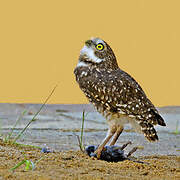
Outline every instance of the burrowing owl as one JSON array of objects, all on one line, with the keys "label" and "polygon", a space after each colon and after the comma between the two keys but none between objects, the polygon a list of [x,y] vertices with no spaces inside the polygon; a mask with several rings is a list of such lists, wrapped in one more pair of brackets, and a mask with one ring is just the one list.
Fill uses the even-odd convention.
[{"label": "burrowing owl", "polygon": [[157,110],[151,102],[147,97],[144,92],[140,86],[130,75],[119,68],[117,62],[116,58],[112,50],[108,44],[104,41],[98,38],[92,38],[91,40],[87,40],[85,44],[80,53],[79,61],[74,71],[76,77],[76,81],[78,82],[81,89],[89,100],[102,115],[106,118],[109,128],[107,135],[98,148],[96,152],[98,157],[100,157],[101,152],[104,147],[109,141],[113,137],[112,142],[111,140],[110,145],[114,145],[123,130],[123,124],[130,123],[135,130],[143,133],[146,138],[150,141],[155,141],[159,139],[153,125],[167,126],[166,125],[163,119],[159,114]]}]

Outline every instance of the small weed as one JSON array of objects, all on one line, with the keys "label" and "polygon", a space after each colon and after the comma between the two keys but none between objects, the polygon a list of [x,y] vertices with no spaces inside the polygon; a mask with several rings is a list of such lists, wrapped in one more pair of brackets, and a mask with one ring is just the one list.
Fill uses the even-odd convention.
[{"label": "small weed", "polygon": [[20,137],[21,137],[25,130],[29,127],[32,122],[36,120],[37,119],[35,119],[40,112],[48,101],[54,92],[57,87],[58,86],[55,86],[48,97],[46,99],[39,109],[35,114],[33,117],[24,128],[14,139],[12,142],[13,145]]},{"label": "small weed", "polygon": [[2,137],[3,136],[2,131],[2,119],[0,117],[0,137]]},{"label": "small weed", "polygon": [[84,128],[85,114],[85,110],[83,110],[82,119],[81,133],[80,138],[78,134],[77,136],[75,133],[73,134],[77,137],[80,150],[83,152],[84,152],[85,148],[83,144],[83,136]]},{"label": "small weed", "polygon": [[34,163],[31,161],[26,159],[26,158],[15,165],[15,166],[10,169],[12,171],[16,170],[16,169],[24,164],[25,164],[25,171],[34,170],[36,167],[37,163],[38,163],[43,159],[45,158],[43,157],[42,157],[38,160],[34,162],[36,163]]},{"label": "small weed", "polygon": [[13,127],[12,129],[11,127],[11,133],[10,131],[6,137],[5,135],[4,141],[5,143],[10,142],[10,140],[13,134],[14,130],[19,122],[21,119],[22,121],[23,116],[25,115],[27,111],[25,110],[18,118]]},{"label": "small weed", "polygon": [[[22,132],[21,130],[16,137],[12,140],[11,139],[11,138],[13,134],[14,130],[19,122],[21,119],[22,121],[23,116],[25,115],[27,111],[25,110],[19,117],[15,123],[11,130],[5,138],[3,138],[3,142],[13,144],[24,146],[28,146],[37,148],[36,146],[26,145],[17,143],[16,141],[22,136],[25,131],[30,125],[30,124],[37,119],[35,119],[37,116],[41,111],[52,95],[57,87],[58,86],[55,86],[49,95],[44,102],[40,107],[38,111],[37,111],[33,117],[24,128],[23,130],[22,128]],[[0,128],[2,131],[2,126],[0,123]],[[21,162],[20,161],[20,165],[22,163],[22,164],[26,162]]]},{"label": "small weed", "polygon": [[12,168],[9,170],[13,171],[22,165],[25,164],[27,160],[23,160],[21,161]]},{"label": "small weed", "polygon": [[[41,147],[32,145],[24,144],[16,142],[13,144],[20,147],[28,147],[36,149],[43,149]],[[12,144],[11,141],[8,143]]]},{"label": "small weed", "polygon": [[178,130],[179,124],[179,120],[177,120],[176,125],[176,130],[175,128],[174,134],[178,135],[179,133],[180,135],[180,131]]},{"label": "small weed", "polygon": [[84,151],[83,139],[84,125],[85,115],[85,111],[83,111],[82,122],[81,132],[80,141],[80,146],[83,151]]}]

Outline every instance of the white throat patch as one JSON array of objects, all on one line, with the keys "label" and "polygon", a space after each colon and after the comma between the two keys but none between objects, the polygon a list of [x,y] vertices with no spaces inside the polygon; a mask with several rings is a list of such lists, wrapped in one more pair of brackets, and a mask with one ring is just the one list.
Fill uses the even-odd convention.
[{"label": "white throat patch", "polygon": [[85,62],[79,61],[76,67],[87,67],[88,66]]},{"label": "white throat patch", "polygon": [[94,55],[94,52],[92,48],[88,47],[86,45],[81,49],[80,54],[83,55],[85,54],[91,61],[95,63],[99,63],[105,60],[103,59],[101,59]]}]

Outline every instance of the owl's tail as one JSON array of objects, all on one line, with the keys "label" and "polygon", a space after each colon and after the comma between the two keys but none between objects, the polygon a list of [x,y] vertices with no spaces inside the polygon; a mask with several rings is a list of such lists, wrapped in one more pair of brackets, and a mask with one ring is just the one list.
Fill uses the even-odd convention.
[{"label": "owl's tail", "polygon": [[142,121],[144,122],[140,122],[139,124],[141,127],[141,129],[144,135],[147,139],[147,140],[152,142],[153,141],[157,141],[158,139],[157,133],[155,129],[154,130],[154,126],[146,121]]},{"label": "owl's tail", "polygon": [[156,125],[157,125],[157,124],[162,126],[166,126],[164,119],[156,112],[153,110],[150,111],[150,112],[152,116],[152,118],[148,121],[152,123],[150,124]]},{"label": "owl's tail", "polygon": [[157,113],[155,113],[155,118],[157,119],[158,125],[165,126],[166,126],[166,125],[163,118]]}]

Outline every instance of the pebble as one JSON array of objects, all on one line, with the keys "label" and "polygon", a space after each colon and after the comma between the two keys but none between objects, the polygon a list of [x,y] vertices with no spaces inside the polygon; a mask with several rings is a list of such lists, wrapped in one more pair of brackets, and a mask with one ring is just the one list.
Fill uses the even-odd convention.
[{"label": "pebble", "polygon": [[44,153],[51,153],[51,149],[50,151],[49,149],[45,147],[41,149],[41,152]]}]

